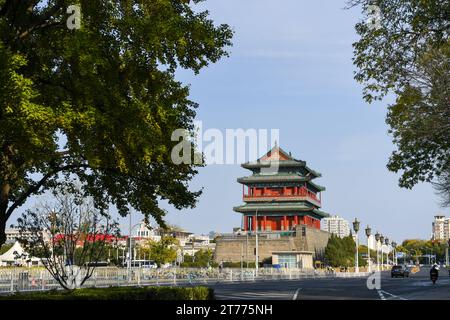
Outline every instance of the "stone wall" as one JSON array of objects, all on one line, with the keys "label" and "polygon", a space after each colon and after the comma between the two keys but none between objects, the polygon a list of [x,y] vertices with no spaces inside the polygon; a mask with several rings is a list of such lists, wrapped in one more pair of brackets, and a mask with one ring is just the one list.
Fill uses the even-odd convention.
[{"label": "stone wall", "polygon": [[[295,234],[290,236],[281,236],[278,238],[268,238],[262,233],[258,238],[259,258],[259,262],[263,262],[272,257],[272,252],[277,251],[309,251],[314,252],[314,259],[321,259],[324,250],[331,235],[327,232],[309,227],[305,225],[300,225],[296,227]],[[254,262],[256,257],[255,253],[256,243],[256,237],[253,235],[236,235],[232,237],[223,236],[216,239],[216,247],[214,256],[215,262],[240,262],[241,260],[245,262]]]}]

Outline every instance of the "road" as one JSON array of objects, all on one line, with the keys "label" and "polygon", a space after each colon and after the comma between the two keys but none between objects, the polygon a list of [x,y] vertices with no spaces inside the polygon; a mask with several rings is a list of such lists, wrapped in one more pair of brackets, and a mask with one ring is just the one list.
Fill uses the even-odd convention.
[{"label": "road", "polygon": [[273,280],[238,283],[220,283],[210,286],[215,289],[216,299],[244,300],[337,300],[412,300],[416,299],[435,300],[450,300],[450,279],[448,269],[441,269],[437,283],[433,285],[429,278],[429,268],[424,268],[420,272],[413,274],[408,278],[396,278],[392,279],[389,272],[382,272],[380,278],[380,284],[379,288],[369,289],[367,285],[367,278],[343,278],[321,279],[286,280],[277,281]]}]

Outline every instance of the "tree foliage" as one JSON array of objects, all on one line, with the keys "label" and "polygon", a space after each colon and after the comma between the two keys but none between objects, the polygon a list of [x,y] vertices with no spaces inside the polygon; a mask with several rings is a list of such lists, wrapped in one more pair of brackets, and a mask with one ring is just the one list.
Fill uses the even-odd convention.
[{"label": "tree foliage", "polygon": [[[388,164],[388,170],[402,173],[399,182],[400,187],[411,188],[419,182],[428,182],[437,180],[438,184],[445,187],[450,182],[446,178],[450,173],[450,71],[449,23],[450,7],[448,0],[436,0],[432,1],[416,0],[350,0],[350,6],[361,5],[363,10],[367,11],[370,5],[376,5],[380,10],[380,23],[377,28],[363,20],[355,26],[360,38],[354,45],[354,63],[358,69],[354,78],[364,85],[364,99],[369,102],[385,97],[389,92],[395,96],[395,102],[389,106],[386,120],[397,148],[393,153]],[[450,195],[447,188],[441,188],[441,194],[444,198],[443,204],[448,204]]]},{"label": "tree foliage", "polygon": [[333,234],[332,234],[329,240],[325,249],[325,257],[326,261],[330,266],[335,267],[351,267],[355,265],[355,250],[356,246],[355,242],[351,236],[341,238]]},{"label": "tree foliage", "polygon": [[[424,255],[429,254],[436,255],[437,261],[445,261],[446,251],[449,245],[444,241],[438,241],[415,239],[407,239],[403,241],[401,247],[401,251],[404,252],[418,262],[420,257]],[[399,248],[396,249],[400,252]],[[422,261],[426,263],[428,261]]]},{"label": "tree foliage", "polygon": [[189,255],[185,255],[183,263],[180,265],[183,267],[214,267],[218,264],[214,262],[213,255],[213,251],[210,249],[201,249],[196,252],[193,256]]},{"label": "tree foliage", "polygon": [[[188,190],[188,183],[196,172],[192,164],[175,165],[171,160],[170,151],[177,142],[170,140],[174,129],[186,129],[189,135],[193,135],[193,121],[197,104],[189,99],[189,88],[175,79],[176,69],[183,68],[198,73],[201,69],[227,55],[226,49],[231,44],[232,32],[227,25],[216,25],[208,17],[208,11],[197,12],[193,7],[203,0],[188,1],[178,0],[125,1],[81,0],[0,0],[0,245],[5,241],[4,227],[11,214],[31,196],[38,194],[57,184],[63,177],[76,177],[83,185],[83,191],[94,199],[96,206],[104,208],[112,202],[122,215],[127,215],[130,206],[163,225],[165,212],[159,206],[159,200],[165,200],[178,209],[194,206],[200,192]],[[82,13],[81,29],[69,30],[65,24],[70,15],[65,12],[70,5],[79,5]]]},{"label": "tree foliage", "polygon": [[143,245],[139,247],[139,255],[145,255],[149,260],[153,260],[159,266],[169,263],[175,262],[177,258],[177,252],[179,241],[175,238],[171,236],[162,236],[160,241],[149,240]]}]

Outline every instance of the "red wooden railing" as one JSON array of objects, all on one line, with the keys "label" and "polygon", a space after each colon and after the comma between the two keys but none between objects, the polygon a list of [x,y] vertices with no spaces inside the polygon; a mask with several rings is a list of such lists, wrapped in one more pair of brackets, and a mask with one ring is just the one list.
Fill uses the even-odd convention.
[{"label": "red wooden railing", "polygon": [[305,187],[301,186],[303,187],[296,188],[297,192],[286,194],[282,192],[281,191],[278,195],[272,191],[271,192],[266,194],[264,193],[253,194],[253,195],[243,192],[243,198],[245,199],[260,198],[265,198],[269,197],[278,198],[300,197],[307,197],[312,199],[320,203],[321,201],[317,195],[317,194],[309,190]]}]

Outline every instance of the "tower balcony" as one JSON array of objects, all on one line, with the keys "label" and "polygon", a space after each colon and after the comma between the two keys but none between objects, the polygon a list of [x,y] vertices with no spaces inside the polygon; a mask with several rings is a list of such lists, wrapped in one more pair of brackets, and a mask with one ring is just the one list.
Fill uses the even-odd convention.
[{"label": "tower balcony", "polygon": [[320,207],[321,205],[321,193],[317,194],[303,186],[301,187],[288,188],[286,187],[274,189],[268,188],[248,188],[247,192],[243,191],[243,202],[265,202],[274,200],[277,201],[309,201],[314,204]]}]

